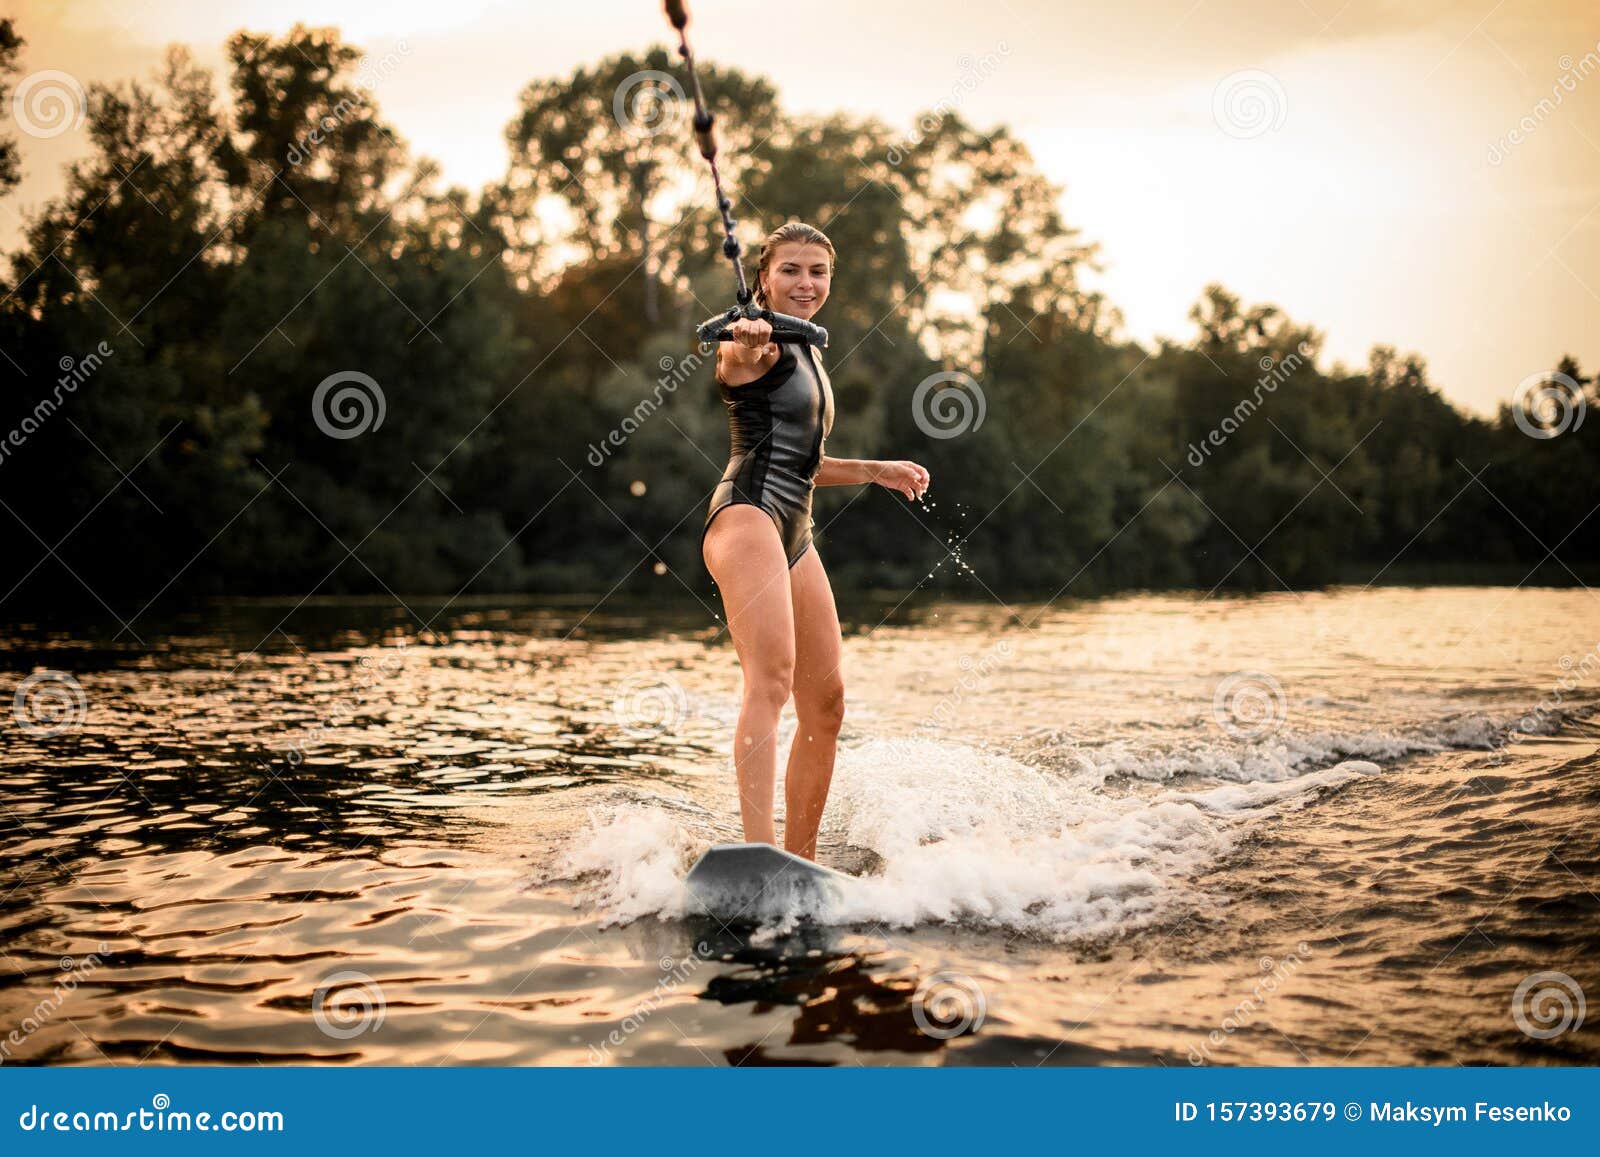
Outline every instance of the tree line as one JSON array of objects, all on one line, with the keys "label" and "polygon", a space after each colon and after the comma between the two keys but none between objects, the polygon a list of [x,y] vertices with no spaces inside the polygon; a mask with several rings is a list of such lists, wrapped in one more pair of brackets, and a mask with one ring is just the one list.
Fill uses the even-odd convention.
[{"label": "tree line", "polygon": [[[450,185],[383,120],[378,97],[403,59],[373,63],[332,30],[297,27],[282,39],[240,31],[227,41],[226,107],[212,75],[175,46],[156,77],[89,86],[84,129],[92,146],[59,196],[31,215],[0,276],[1,593],[15,606],[58,599],[128,615],[152,600],[214,595],[710,589],[697,549],[706,500],[726,461],[726,419],[691,325],[730,303],[731,283],[707,180],[678,98],[658,76],[675,66],[665,49],[626,53],[527,85],[508,127],[506,174],[477,191]],[[910,136],[870,117],[790,115],[763,77],[705,67],[746,246],[789,217],[823,226],[840,253],[826,324],[838,416],[828,450],[837,457],[918,459],[934,473],[928,510],[878,489],[818,491],[819,544],[838,584],[1082,595],[1130,587],[1270,588],[1413,578],[1570,582],[1598,557],[1591,513],[1600,500],[1594,381],[1555,350],[1546,380],[1487,420],[1456,409],[1433,384],[1421,357],[1378,346],[1360,369],[1327,364],[1315,328],[1211,285],[1192,308],[1193,338],[1147,346],[1122,337],[1116,306],[1081,284],[1099,251],[1059,214],[1060,192],[1005,125],[985,134],[946,108]],[[24,41],[0,21],[0,90],[17,80]],[[19,176],[18,135],[0,132],[0,197]]]}]

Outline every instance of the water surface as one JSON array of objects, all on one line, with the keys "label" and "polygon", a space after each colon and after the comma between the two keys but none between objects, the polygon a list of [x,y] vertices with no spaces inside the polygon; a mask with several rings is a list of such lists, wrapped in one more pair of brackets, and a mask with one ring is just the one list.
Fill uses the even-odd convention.
[{"label": "water surface", "polygon": [[1234,599],[1140,595],[1052,605],[846,600],[847,721],[819,858],[864,877],[850,903],[821,923],[751,930],[705,919],[679,881],[707,844],[739,838],[729,753],[740,675],[714,606],[572,602],[238,603],[205,608],[118,640],[32,623],[0,635],[7,698],[24,690],[0,755],[0,1031],[7,1063],[1019,1064],[1600,1063],[1596,1031],[1560,1003],[1600,993],[1600,762],[1595,758],[1600,596],[1582,589],[1352,589]]}]

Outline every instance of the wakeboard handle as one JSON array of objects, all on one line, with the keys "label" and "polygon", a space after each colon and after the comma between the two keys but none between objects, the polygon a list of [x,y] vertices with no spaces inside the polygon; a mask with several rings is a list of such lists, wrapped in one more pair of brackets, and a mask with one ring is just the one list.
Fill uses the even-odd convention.
[{"label": "wakeboard handle", "polygon": [[821,348],[827,348],[829,337],[825,328],[802,319],[760,308],[735,306],[697,326],[697,339],[704,343],[715,343],[732,341],[730,330],[732,323],[743,318],[766,320],[773,328],[771,340],[778,343],[807,344]]}]

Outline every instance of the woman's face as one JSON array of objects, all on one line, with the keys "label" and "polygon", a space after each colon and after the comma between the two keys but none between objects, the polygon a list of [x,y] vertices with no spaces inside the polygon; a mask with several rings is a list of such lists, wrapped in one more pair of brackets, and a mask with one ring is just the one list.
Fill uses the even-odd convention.
[{"label": "woman's face", "polygon": [[768,305],[773,311],[808,320],[819,310],[828,297],[831,275],[829,253],[821,245],[797,242],[786,242],[779,245],[773,255],[764,276]]}]

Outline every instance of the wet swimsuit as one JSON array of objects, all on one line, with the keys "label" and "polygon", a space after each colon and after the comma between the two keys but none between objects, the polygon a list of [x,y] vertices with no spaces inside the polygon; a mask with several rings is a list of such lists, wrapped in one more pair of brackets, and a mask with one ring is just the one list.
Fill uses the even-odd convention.
[{"label": "wet swimsuit", "polygon": [[783,343],[777,361],[761,377],[745,385],[731,387],[718,380],[721,397],[728,410],[731,448],[730,459],[711,499],[701,537],[719,511],[732,504],[747,503],[764,509],[775,521],[791,568],[811,543],[812,490],[823,456],[824,441],[833,424],[834,404],[828,376],[810,345]]}]

